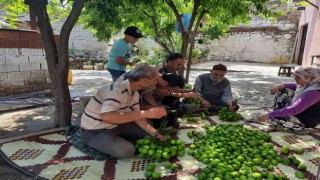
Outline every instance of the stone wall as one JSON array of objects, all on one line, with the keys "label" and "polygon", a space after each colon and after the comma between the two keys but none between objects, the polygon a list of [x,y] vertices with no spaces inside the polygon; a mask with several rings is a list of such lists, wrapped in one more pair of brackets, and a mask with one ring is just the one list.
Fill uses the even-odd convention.
[{"label": "stone wall", "polygon": [[278,63],[289,63],[290,58],[293,47],[296,32],[270,32],[256,31],[258,32],[234,33],[229,33],[226,37],[215,40],[207,46],[210,50],[208,56],[209,61],[210,60],[239,61],[248,62]]},{"label": "stone wall", "polygon": [[294,44],[297,32],[297,28],[300,12],[296,10],[294,10],[278,20],[277,22],[272,22],[267,19],[263,19],[256,17],[252,18],[249,24],[245,24],[230,28],[230,32],[224,37],[214,40],[210,40],[204,44],[195,46],[201,49],[209,49],[207,60],[237,61],[270,63],[289,63],[294,46]]},{"label": "stone wall", "polygon": [[[97,56],[101,57],[106,58],[107,56],[106,48],[107,44],[106,42],[98,42],[91,31],[83,29],[83,25],[76,25],[72,30],[69,41],[69,55],[72,56],[78,56],[93,57],[97,57]],[[61,23],[56,23],[52,25],[55,34],[59,35],[60,34],[60,30],[63,24],[63,22],[59,22]]]},{"label": "stone wall", "polygon": [[16,95],[17,94],[27,93],[49,89],[51,84],[49,76],[48,69],[43,49],[25,48],[0,48],[0,96]]}]

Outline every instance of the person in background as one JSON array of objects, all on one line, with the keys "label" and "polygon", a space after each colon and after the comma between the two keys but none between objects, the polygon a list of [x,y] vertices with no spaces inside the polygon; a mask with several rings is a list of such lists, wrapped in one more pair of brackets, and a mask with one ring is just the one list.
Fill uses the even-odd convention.
[{"label": "person in background", "polygon": [[178,75],[178,71],[181,70],[183,70],[185,64],[185,60],[184,56],[180,53],[172,53],[167,57],[165,66],[160,69],[159,68],[159,73],[164,74],[173,74]]},{"label": "person in background", "polygon": [[140,110],[139,101],[139,90],[151,88],[157,84],[159,75],[158,74],[157,69],[146,64],[142,64],[136,66],[130,73],[129,78],[125,80],[120,80],[112,84],[102,87],[98,91],[89,102],[84,111],[81,118],[81,137],[84,143],[93,148],[117,158],[127,158],[133,156],[135,153],[135,146],[129,141],[143,138],[144,136],[148,134],[162,140],[165,138],[145,119],[159,119],[167,114],[166,110],[161,107],[157,107],[146,110]]},{"label": "person in background", "polygon": [[108,62],[106,66],[107,69],[110,73],[112,77],[114,83],[121,75],[125,73],[126,67],[127,65],[132,66],[133,66],[137,63],[134,61],[130,61],[131,55],[129,44],[133,44],[137,42],[140,38],[144,37],[141,32],[137,27],[133,26],[129,26],[124,32],[125,36],[123,39],[121,39],[114,43],[110,52]]},{"label": "person in background", "polygon": [[[155,99],[153,95],[155,90],[157,86],[160,87],[166,87],[168,84],[168,82],[164,80],[163,81],[162,74],[159,74],[158,81],[156,85],[152,87],[147,89],[143,89],[139,90],[140,100],[140,109],[145,110],[155,107],[162,106],[160,102],[160,105]],[[129,79],[131,71],[127,71],[127,72],[120,76],[115,82],[123,81],[124,80]]]},{"label": "person in background", "polygon": [[[167,127],[172,126],[176,127],[179,123],[178,122],[178,117],[180,117],[185,113],[191,113],[199,109],[198,108],[197,106],[192,104],[186,104],[180,101],[181,98],[198,98],[197,93],[193,92],[178,93],[174,91],[177,88],[183,88],[184,86],[184,80],[181,75],[169,74],[164,74],[163,73],[162,78],[168,84],[165,86],[157,85],[152,96],[152,100],[153,98],[156,103],[156,105],[160,105],[166,107],[168,112],[166,118],[163,118],[159,120],[153,120],[154,127],[160,127],[162,126],[160,125],[165,123]],[[146,99],[145,95],[143,98],[146,100],[150,100],[151,99]]]},{"label": "person in background", "polygon": [[157,86],[155,89],[155,96],[160,100],[161,104],[171,108],[175,108],[176,109],[180,106],[181,102],[180,103],[180,98],[198,98],[198,97],[197,93],[193,92],[176,92],[175,90],[178,88],[182,89],[183,88],[185,83],[184,82],[183,78],[179,75],[171,74],[164,74],[163,76],[162,74],[162,79],[167,82],[167,86]]},{"label": "person in background", "polygon": [[[179,75],[178,71],[184,70],[183,69],[185,64],[185,60],[184,56],[180,53],[172,53],[167,57],[165,66],[163,68],[159,69],[159,73],[163,74],[161,75],[169,74],[173,74],[181,77],[183,80],[184,82],[184,78],[180,75]],[[176,93],[184,93],[193,92],[193,90],[181,88],[179,87],[174,88],[176,89],[170,89],[172,90]]]},{"label": "person in background", "polygon": [[207,73],[199,75],[196,79],[195,85],[194,86],[194,90],[197,92],[201,99],[201,103],[202,107],[206,108],[210,111],[214,113],[217,113],[220,109],[226,105],[228,106],[231,111],[236,111],[239,107],[233,105],[233,99],[230,82],[225,76],[227,72],[227,68],[225,65],[221,64],[216,64],[218,65],[214,65],[210,73]]},{"label": "person in background", "polygon": [[305,67],[299,67],[295,69],[293,73],[296,83],[290,83],[279,85],[271,89],[270,94],[277,94],[275,100],[275,105],[274,111],[263,115],[256,119],[261,122],[266,122],[267,120],[271,127],[277,130],[281,130],[288,131],[293,133],[302,134],[306,134],[313,130],[320,122],[320,69],[316,66],[309,66]]}]

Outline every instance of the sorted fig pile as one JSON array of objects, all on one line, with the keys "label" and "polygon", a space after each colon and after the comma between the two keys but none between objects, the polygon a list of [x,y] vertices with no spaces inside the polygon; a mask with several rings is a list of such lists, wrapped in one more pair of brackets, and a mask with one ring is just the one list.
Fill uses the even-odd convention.
[{"label": "sorted fig pile", "polygon": [[199,120],[197,117],[188,117],[187,119],[187,123],[192,124],[197,124]]},{"label": "sorted fig pile", "polygon": [[184,98],[183,101],[184,103],[189,104],[193,104],[197,106],[198,108],[201,107],[201,100],[198,98]]},{"label": "sorted fig pile", "polygon": [[137,150],[139,156],[143,158],[151,158],[156,160],[160,162],[171,159],[171,158],[179,156],[184,156],[185,154],[185,146],[182,140],[179,139],[175,140],[170,137],[171,136],[166,136],[164,141],[161,141],[157,138],[148,135],[141,139],[140,139],[135,142],[135,146]]},{"label": "sorted fig pile", "polygon": [[188,124],[195,124],[199,123],[199,120],[206,120],[207,116],[210,116],[210,112],[208,111],[202,111],[201,113],[197,114],[185,114],[185,116],[184,116],[186,121],[187,121]]},{"label": "sorted fig pile", "polygon": [[239,121],[244,119],[241,114],[234,112],[230,111],[227,107],[224,107],[220,109],[218,113],[218,114],[220,118],[220,120],[225,121],[234,122]]},{"label": "sorted fig pile", "polygon": [[156,179],[160,179],[161,178],[161,174],[160,173],[155,171],[155,168],[156,166],[154,162],[150,162],[150,164],[149,162],[145,168],[145,172],[144,174],[146,178]]},{"label": "sorted fig pile", "polygon": [[[306,170],[306,166],[301,164],[299,160],[293,155],[288,156],[287,154],[280,156],[280,152],[275,149],[273,144],[268,142],[271,138],[270,134],[263,133],[258,130],[249,129],[244,127],[241,125],[224,125],[220,126],[204,126],[206,134],[199,133],[195,131],[187,134],[188,136],[194,140],[193,144],[190,144],[188,154],[192,156],[199,161],[207,165],[206,167],[201,169],[201,171],[197,176],[198,179],[245,179],[243,180],[252,179],[288,179],[284,174],[274,173],[275,166],[281,163],[285,165],[290,165],[298,167],[299,170],[295,172],[296,178],[304,178],[304,171]],[[284,153],[288,153],[286,148],[284,147]],[[300,149],[297,153],[301,153]]]},{"label": "sorted fig pile", "polygon": [[192,89],[192,85],[187,83],[186,82],[183,88],[184,89]]},{"label": "sorted fig pile", "polygon": [[[156,166],[154,162],[150,162],[150,164],[149,162],[145,168],[145,174],[144,174],[146,178],[156,179],[160,179],[161,178],[161,174],[160,173],[155,171]],[[171,172],[175,172],[182,169],[182,167],[177,165],[176,164],[167,162],[168,163],[163,164],[163,167],[166,169],[170,170]]]}]

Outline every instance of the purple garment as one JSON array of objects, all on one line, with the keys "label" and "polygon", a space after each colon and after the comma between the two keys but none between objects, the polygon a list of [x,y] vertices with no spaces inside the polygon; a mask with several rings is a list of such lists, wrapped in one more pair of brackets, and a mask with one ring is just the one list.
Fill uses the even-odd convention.
[{"label": "purple garment", "polygon": [[[311,91],[304,92],[297,100],[297,101],[292,104],[292,105],[269,113],[269,118],[273,119],[277,117],[281,117],[294,116],[302,112],[311,106],[317,103],[318,102],[320,102],[320,91],[318,90],[309,90]],[[290,89],[295,90],[297,86],[296,84],[285,84],[285,88],[289,88]]]},{"label": "purple garment", "polygon": [[295,91],[297,87],[297,84],[293,83],[286,83],[288,84],[284,84],[284,88],[287,88],[292,90]]}]

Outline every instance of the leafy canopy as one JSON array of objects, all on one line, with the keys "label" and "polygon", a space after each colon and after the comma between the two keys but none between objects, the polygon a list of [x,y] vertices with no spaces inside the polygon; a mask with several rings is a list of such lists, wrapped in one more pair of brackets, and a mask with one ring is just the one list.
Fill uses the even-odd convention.
[{"label": "leafy canopy", "polygon": [[[4,17],[5,21],[6,21],[10,24],[11,24],[12,28],[17,28],[16,24],[19,20],[19,16],[24,15],[28,16],[29,10],[29,6],[24,4],[24,0],[0,0],[0,4],[1,10],[6,12],[6,14]],[[50,18],[51,23],[59,22],[63,19],[68,16],[71,10],[71,3],[63,4],[58,1],[50,1],[47,6],[47,11],[50,16],[49,18]]]}]

